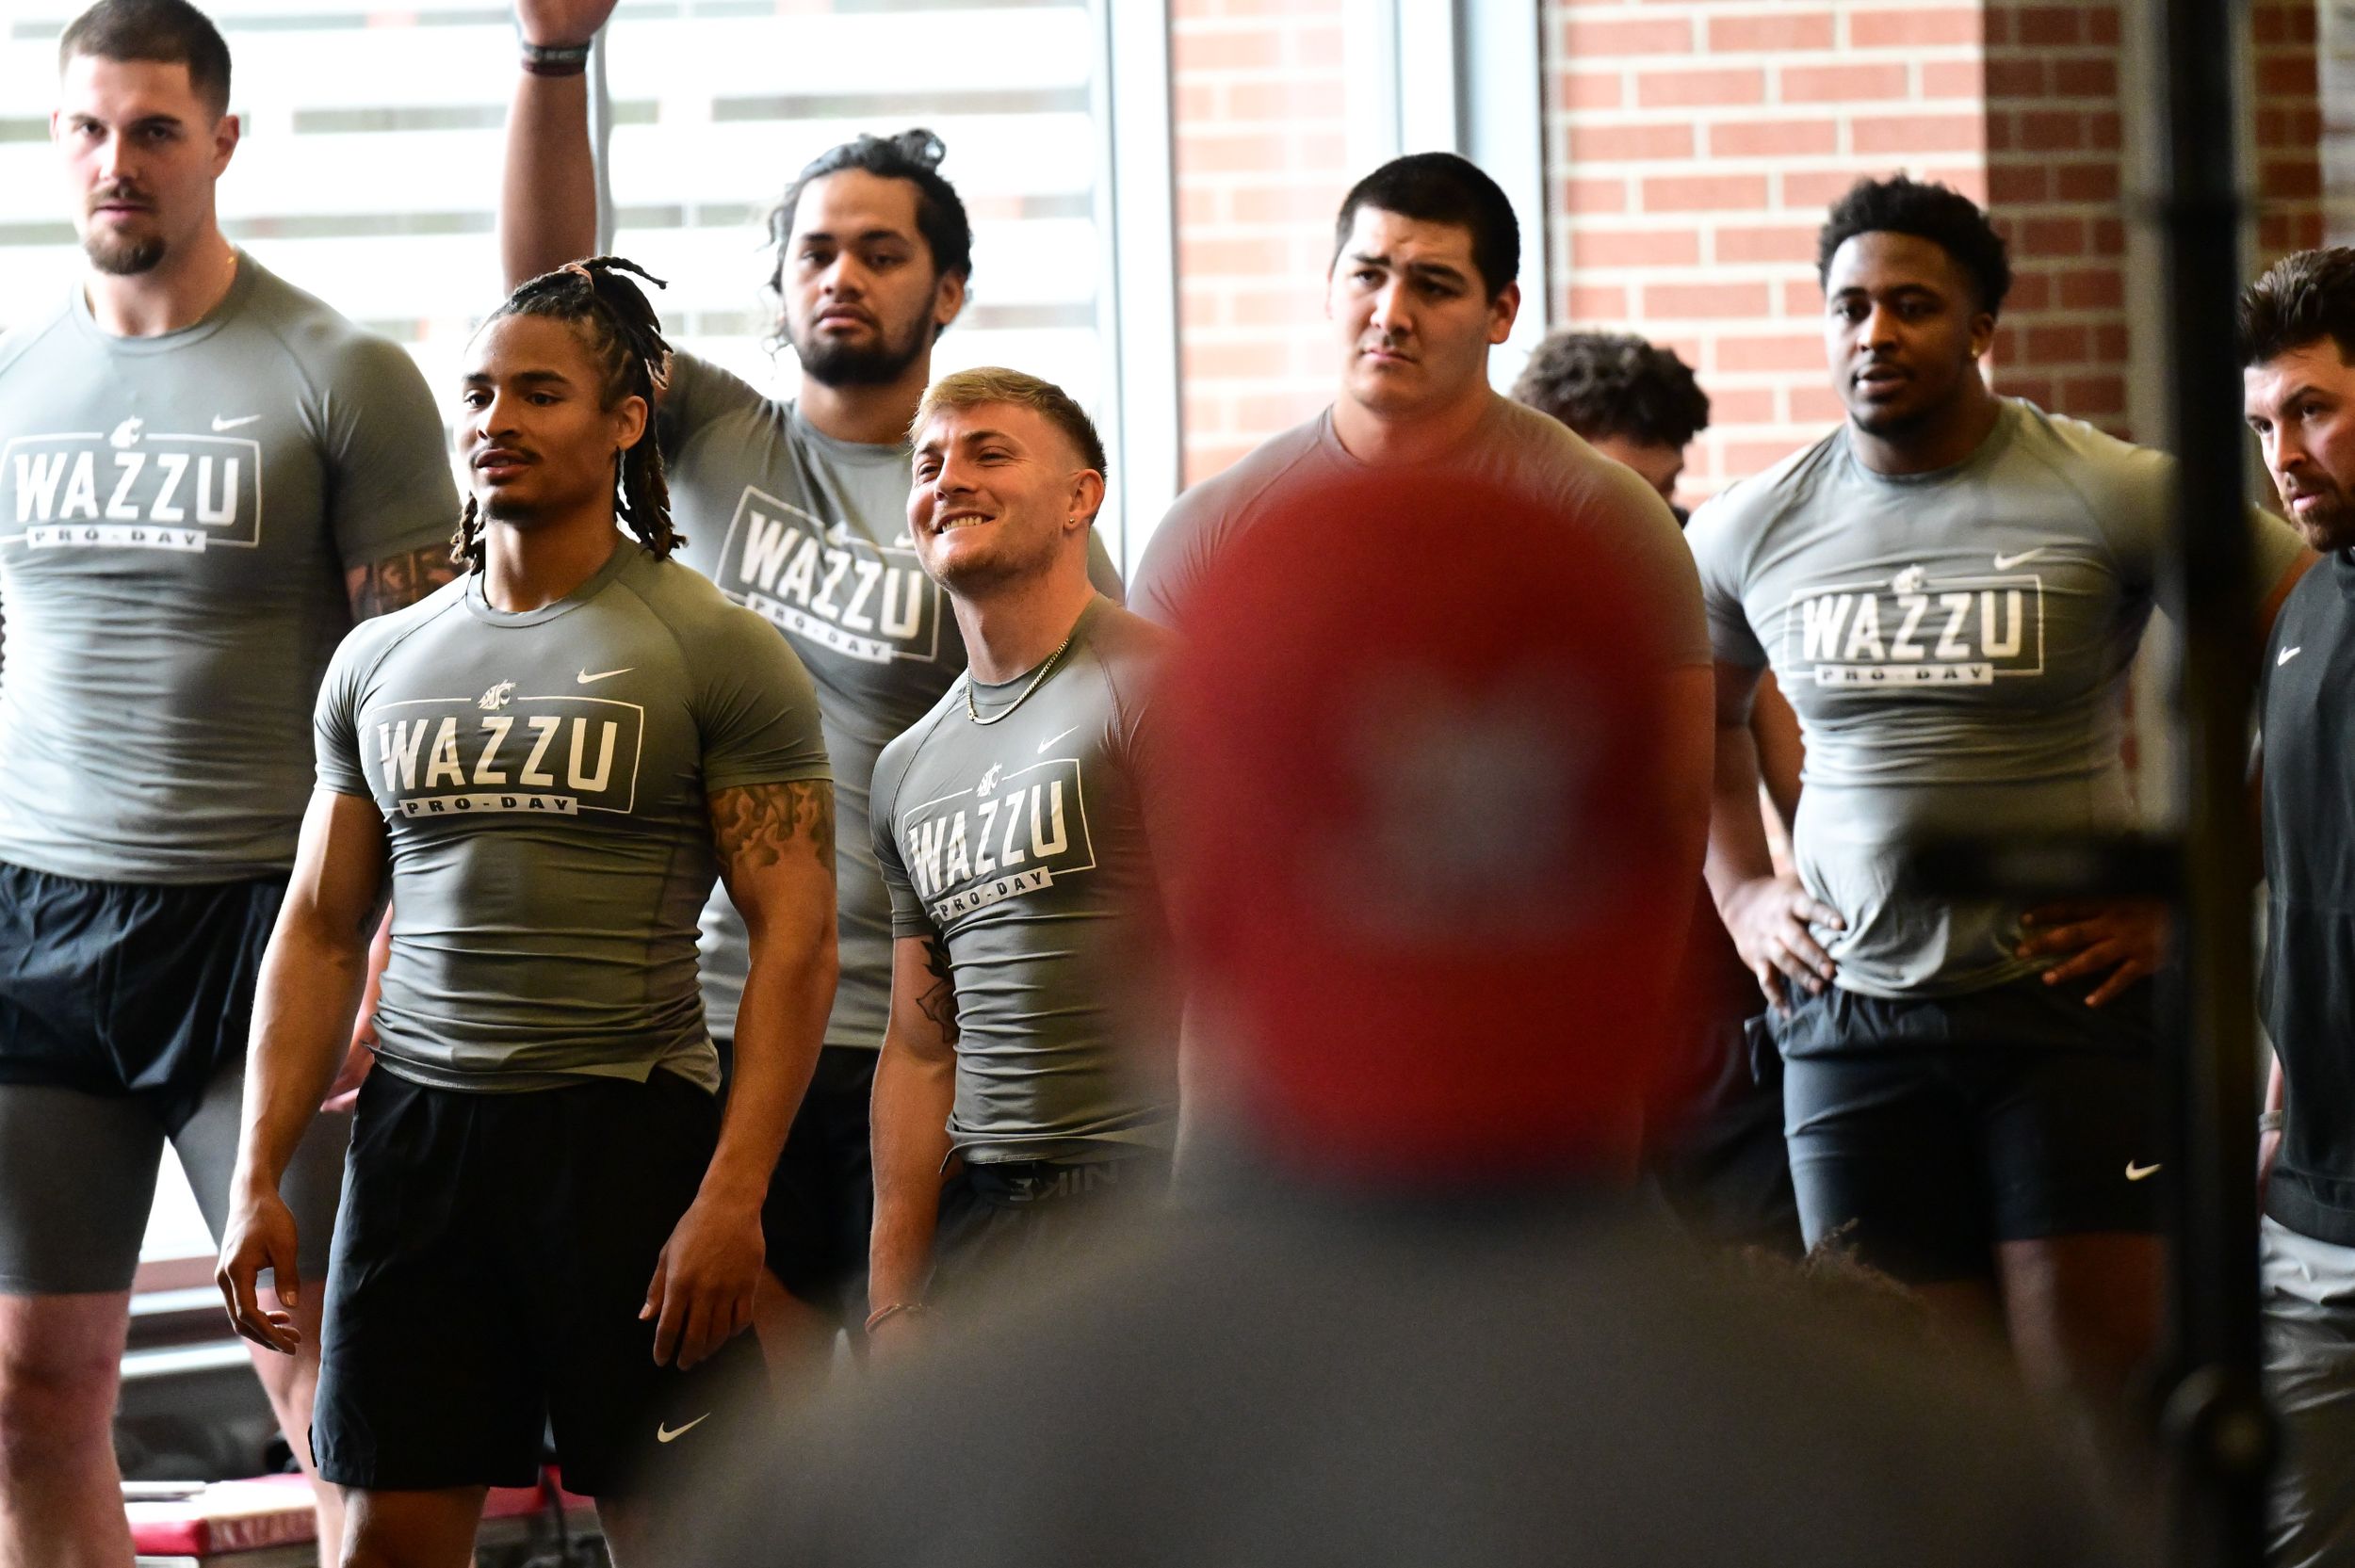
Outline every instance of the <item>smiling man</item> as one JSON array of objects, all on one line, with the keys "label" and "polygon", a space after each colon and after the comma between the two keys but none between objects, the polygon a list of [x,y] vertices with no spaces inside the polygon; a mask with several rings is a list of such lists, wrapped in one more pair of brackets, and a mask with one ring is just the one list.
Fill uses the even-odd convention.
[{"label": "smiling man", "polygon": [[2261,1287],[2267,1392],[2283,1421],[2282,1457],[2275,1475],[2270,1560],[2281,1568],[2324,1568],[2355,1555],[2355,935],[2345,912],[2355,865],[2348,805],[2355,770],[2355,729],[2345,718],[2355,639],[2355,249],[2305,251],[2280,262],[2245,292],[2240,308],[2246,414],[2282,499],[2309,544],[2329,558],[2288,596],[2262,667],[2264,861],[2269,897],[2265,1001],[2275,1058],[2261,1131]]},{"label": "smiling man", "polygon": [[[858,1334],[871,1204],[868,1106],[891,990],[891,912],[867,829],[869,775],[884,745],[921,717],[958,678],[967,654],[941,590],[923,574],[907,533],[908,426],[931,377],[934,344],[965,309],[974,239],[963,201],[939,169],[946,147],[921,129],[861,137],[821,152],[794,176],[771,218],[777,342],[791,348],[801,369],[797,396],[779,398],[691,354],[677,354],[656,419],[686,542],[679,558],[778,628],[817,681],[836,787],[841,978],[816,1078],[786,1148],[767,1213],[770,1269],[783,1288],[763,1291],[761,1331],[779,1384],[804,1382],[830,1367],[836,1329]],[[509,127],[500,238],[511,284],[587,253],[595,246],[596,208],[583,73],[589,42],[614,9],[614,0],[521,0],[522,58]],[[704,994],[713,1030],[725,1048],[735,1027],[747,952],[743,924],[722,889],[706,915]],[[1093,579],[1116,598],[1120,585],[1100,542],[1088,536]]]},{"label": "smiling man", "polygon": [[[437,411],[407,356],[274,276],[220,233],[215,193],[239,145],[227,46],[210,22],[182,0],[104,0],[64,29],[53,134],[88,265],[73,291],[0,341],[0,579],[8,639],[0,676],[0,1563],[62,1568],[131,1560],[109,1433],[129,1297],[163,1141],[169,1137],[217,1234],[227,1207],[244,1040],[262,945],[284,895],[308,785],[307,712],[330,652],[353,622],[406,604],[450,575],[447,540],[456,507]],[[289,1167],[287,1195],[303,1215],[312,1247],[278,1282],[289,1308],[314,1328],[333,1213],[348,1116],[323,1117]],[[306,1464],[313,1355],[265,1358],[264,1376],[284,1431]],[[321,1523],[328,1560],[336,1533],[331,1502]]]},{"label": "smiling man", "polygon": [[[2109,1414],[2156,1334],[2160,1261],[2151,975],[2166,940],[2155,915],[2103,904],[2024,911],[2017,902],[1955,899],[1915,883],[1910,851],[1945,834],[2049,835],[2121,830],[2134,818],[2121,753],[2123,686],[2150,612],[2172,477],[2168,459],[1990,391],[1980,368],[2011,278],[2004,244],[1973,202],[1942,186],[1900,179],[1861,183],[1833,207],[1818,239],[1828,364],[1848,420],[1818,444],[1703,507],[1688,529],[1704,582],[1717,662],[1718,780],[1708,877],[1722,916],[1766,996],[1783,1057],[1791,1164],[1808,1242],[1843,1231],[1869,1262],[1919,1287],[1935,1309],[1973,1325],[2004,1324],[2022,1368],[2038,1386],[2077,1391]],[[1799,715],[1807,778],[1795,824],[1795,879],[1775,877],[1760,829],[1749,704],[1769,666]],[[2248,520],[2268,615],[2309,558],[2279,521],[2252,511]]]},{"label": "smiling man", "polygon": [[873,1098],[876,1199],[869,1328],[880,1347],[903,1337],[933,1304],[966,1313],[984,1282],[1011,1274],[1031,1279],[1072,1263],[1106,1209],[1153,1197],[1166,1185],[1174,1129],[1175,1015],[1136,966],[1159,958],[1165,939],[1148,832],[1155,781],[1148,686],[1169,635],[1103,598],[1089,581],[1087,538],[1104,495],[1105,452],[1088,417],[1059,387],[1015,371],[982,368],[947,377],[927,393],[916,419],[908,521],[924,571],[948,590],[971,659],[966,676],[884,752],[875,771],[873,835],[894,914],[893,995]]}]

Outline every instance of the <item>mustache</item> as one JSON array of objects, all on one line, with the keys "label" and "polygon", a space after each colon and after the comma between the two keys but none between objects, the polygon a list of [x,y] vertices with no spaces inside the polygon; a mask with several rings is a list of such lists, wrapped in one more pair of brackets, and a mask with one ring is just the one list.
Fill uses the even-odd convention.
[{"label": "mustache", "polygon": [[114,202],[126,201],[147,203],[150,200],[144,191],[132,181],[115,180],[97,187],[89,198],[89,204],[93,207]]}]

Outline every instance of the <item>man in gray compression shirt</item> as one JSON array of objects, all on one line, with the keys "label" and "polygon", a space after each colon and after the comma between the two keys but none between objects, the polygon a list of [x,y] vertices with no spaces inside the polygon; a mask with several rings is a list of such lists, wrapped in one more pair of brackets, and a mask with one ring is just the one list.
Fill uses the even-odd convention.
[{"label": "man in gray compression shirt", "polygon": [[[387,896],[395,910],[380,1009],[380,1070],[364,1085],[330,1276],[316,1433],[321,1475],[355,1496],[353,1551],[375,1562],[463,1558],[489,1485],[528,1483],[551,1425],[568,1486],[594,1495],[622,1568],[650,1561],[674,1477],[727,1445],[725,1344],[751,1321],[766,1181],[817,1052],[834,976],[831,809],[815,692],[790,650],[756,618],[674,562],[650,407],[669,352],[645,299],[609,257],[531,280],[492,316],[470,348],[461,429],[473,483],[459,555],[478,572],[345,640],[317,709],[319,788],[305,822],[298,877],[264,966],[236,1200],[219,1278],[239,1332],[282,1351],[297,1344],[290,1322],[253,1301],[253,1273],[300,1241],[273,1184],[348,1020],[368,911]],[[696,917],[717,872],[728,880],[755,936],[725,1118],[695,978]]]},{"label": "man in gray compression shirt", "polygon": [[[1357,182],[1340,207],[1325,300],[1342,364],[1335,403],[1313,420],[1273,437],[1228,470],[1186,491],[1160,525],[1135,574],[1135,607],[1149,619],[1182,628],[1187,599],[1215,556],[1242,532],[1315,503],[1317,493],[1383,469],[1430,468],[1520,494],[1572,527],[1601,532],[1672,628],[1671,655],[1692,667],[1691,755],[1704,757],[1707,645],[1690,557],[1667,504],[1632,469],[1602,456],[1556,420],[1494,392],[1487,381],[1488,351],[1508,335],[1519,305],[1519,231],[1508,199],[1480,169],[1450,154],[1424,154],[1395,159]],[[1697,770],[1690,786],[1697,816],[1704,785]]]},{"label": "man in gray compression shirt", "polygon": [[933,1298],[965,1306],[983,1277],[1015,1271],[1033,1278],[1068,1263],[1110,1199],[1147,1197],[1164,1182],[1175,1126],[1175,1010],[1137,971],[1161,949],[1161,900],[1146,831],[1154,801],[1145,689],[1168,635],[1101,598],[1087,579],[1085,540],[1103,494],[1104,451],[1087,417],[1058,387],[1017,372],[988,368],[951,375],[929,390],[918,415],[909,520],[928,574],[947,587],[974,657],[966,677],[884,753],[875,772],[874,848],[891,894],[896,942],[891,1017],[877,1072],[873,1117],[877,1194],[869,1327],[900,1338]]},{"label": "man in gray compression shirt", "polygon": [[[167,1136],[215,1233],[225,1216],[253,972],[282,896],[309,782],[306,718],[325,661],[354,620],[405,604],[448,575],[447,539],[456,512],[439,415],[409,358],[274,276],[221,235],[213,189],[237,147],[226,45],[207,20],[179,0],[106,0],[66,29],[56,134],[89,267],[69,295],[26,315],[0,343],[0,595],[8,637],[0,676],[0,1560],[65,1564],[129,1560],[110,1428],[127,1301]],[[288,1194],[317,1235],[304,1277],[323,1269],[349,1117],[317,1124],[288,1178]],[[307,1463],[311,1363],[264,1357],[263,1377],[295,1452]],[[322,1504],[322,1558],[334,1560],[339,1528],[332,1496]],[[282,1281],[314,1326],[317,1298]]]},{"label": "man in gray compression shirt", "polygon": [[[1851,416],[1838,432],[1703,508],[1688,531],[1702,578],[1717,660],[1719,763],[1709,878],[1727,928],[1777,1010],[1794,1178],[1810,1243],[1844,1226],[1865,1259],[1918,1285],[1934,1306],[1973,1322],[2008,1320],[2022,1366],[2039,1387],[2073,1387],[2109,1413],[2155,1334],[2158,1259],[2149,976],[2164,943],[2154,916],[2129,907],[1957,900],[1915,885],[1909,851],[1944,835],[2070,833],[2123,827],[2131,807],[2120,752],[2123,684],[2152,604],[2155,541],[2167,516],[2169,460],[1989,391],[1979,369],[2010,274],[2002,243],[1974,205],[1942,186],[1864,182],[1834,207],[1819,246],[1833,375]],[[1746,702],[1769,666],[1801,719],[1807,750],[1792,883],[1773,877],[1759,830]],[[2249,516],[2259,578],[2279,597],[2310,558],[2278,519]]]},{"label": "man in gray compression shirt", "polygon": [[[931,375],[932,343],[962,312],[971,264],[972,231],[957,191],[936,170],[945,149],[928,131],[865,137],[820,154],[797,175],[770,222],[777,243],[778,336],[792,347],[802,371],[799,397],[779,401],[713,364],[679,355],[658,420],[686,544],[678,556],[783,633],[817,682],[836,783],[841,976],[818,1074],[784,1154],[768,1216],[769,1265],[788,1294],[764,1293],[761,1326],[772,1370],[783,1383],[823,1373],[837,1325],[856,1335],[871,1207],[867,1108],[890,994],[891,914],[868,832],[869,779],[882,747],[925,713],[966,666],[966,646],[941,590],[921,573],[906,526],[907,426]],[[543,56],[520,74],[510,125],[501,235],[511,284],[597,247],[583,84]],[[747,949],[742,922],[720,890],[705,914],[704,994],[713,1032],[724,1042],[733,1033]],[[523,0],[517,14],[528,45],[584,44],[611,14],[614,0]],[[1120,585],[1099,540],[1090,537],[1091,574],[1116,600]]]}]

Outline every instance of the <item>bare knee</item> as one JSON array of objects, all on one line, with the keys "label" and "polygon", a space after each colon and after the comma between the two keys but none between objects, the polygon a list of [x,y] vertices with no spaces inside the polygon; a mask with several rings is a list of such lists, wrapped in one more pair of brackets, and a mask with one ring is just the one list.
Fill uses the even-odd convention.
[{"label": "bare knee", "polygon": [[2165,1250],[2158,1237],[2126,1233],[2099,1233],[2004,1243],[2001,1249],[2006,1314],[2024,1373],[2032,1383],[2088,1395],[2104,1401],[2117,1401],[2155,1348],[2160,1324]]},{"label": "bare knee", "polygon": [[12,1471],[70,1457],[96,1445],[111,1449],[111,1425],[120,1364],[119,1353],[86,1350],[74,1354],[57,1348],[21,1344],[0,1345],[0,1463]]},{"label": "bare knee", "polygon": [[377,1492],[354,1488],[344,1491],[345,1520],[343,1568],[464,1568],[473,1560],[473,1544],[485,1493],[479,1488],[457,1488],[428,1492]]}]

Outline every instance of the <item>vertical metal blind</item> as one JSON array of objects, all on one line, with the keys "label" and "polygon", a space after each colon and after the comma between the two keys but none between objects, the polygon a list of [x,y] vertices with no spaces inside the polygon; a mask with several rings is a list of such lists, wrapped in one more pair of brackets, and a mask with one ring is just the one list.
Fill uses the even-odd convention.
[{"label": "vertical metal blind", "polygon": [[[776,364],[761,347],[776,313],[759,286],[770,271],[763,222],[791,174],[820,150],[858,133],[930,125],[949,147],[943,170],[967,200],[977,230],[972,304],[938,349],[937,370],[1001,362],[1057,380],[1113,428],[1111,291],[1103,275],[1102,22],[1091,0],[629,0],[607,29],[613,128],[609,173],[620,250],[673,284],[657,301],[675,341],[770,388],[791,389],[790,350]],[[224,228],[275,271],[411,349],[439,394],[451,387],[467,331],[502,294],[493,235],[503,121],[516,74],[512,30],[505,8],[474,0],[405,0],[398,8],[336,0],[216,0],[208,8],[231,44],[244,139],[219,190]],[[0,53],[0,328],[44,308],[74,278],[77,263],[65,186],[47,136],[58,32],[80,6],[68,0],[10,0]]]}]

